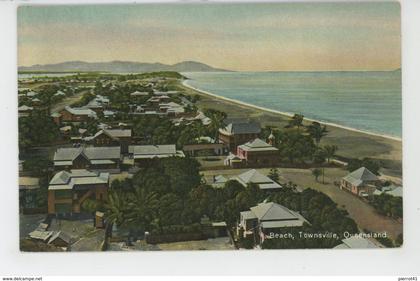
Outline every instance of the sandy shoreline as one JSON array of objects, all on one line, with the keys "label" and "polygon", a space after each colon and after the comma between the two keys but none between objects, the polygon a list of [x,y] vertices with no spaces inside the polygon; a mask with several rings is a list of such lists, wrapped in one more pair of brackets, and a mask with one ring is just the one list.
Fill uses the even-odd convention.
[{"label": "sandy shoreline", "polygon": [[[182,85],[190,89],[212,97],[243,106],[252,108],[267,112],[281,115],[287,117],[293,116],[293,114],[276,110],[266,108],[258,106],[244,102],[229,98],[214,94],[210,92],[196,88],[192,86],[187,84],[187,80],[183,80]],[[376,133],[366,131],[345,126],[333,123],[321,121],[305,117],[304,120],[312,122],[315,121],[325,125],[342,129],[350,131],[383,138],[396,141],[402,142],[402,139],[397,137]]]}]

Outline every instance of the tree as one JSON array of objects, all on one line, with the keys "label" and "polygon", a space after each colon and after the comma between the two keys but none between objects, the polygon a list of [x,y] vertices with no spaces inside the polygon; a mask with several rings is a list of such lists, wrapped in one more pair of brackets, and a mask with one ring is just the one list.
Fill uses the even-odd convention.
[{"label": "tree", "polygon": [[97,209],[98,209],[98,205],[96,200],[93,200],[89,198],[82,202],[82,210],[86,211],[91,214],[94,214]]},{"label": "tree", "polygon": [[105,216],[108,222],[112,224],[116,224],[118,227],[122,227],[126,226],[128,217],[127,216],[127,198],[122,192],[116,191],[111,190],[108,194],[107,202],[105,205]]},{"label": "tree", "polygon": [[322,174],[322,170],[318,168],[316,168],[312,170],[312,175],[316,178],[314,179],[318,182],[319,175],[320,177]]},{"label": "tree", "polygon": [[351,172],[356,170],[362,167],[364,167],[371,171],[373,173],[377,175],[379,175],[380,163],[381,162],[373,160],[366,158],[362,159],[364,160],[355,159],[351,159],[348,163],[347,170],[351,171]]},{"label": "tree", "polygon": [[25,117],[19,118],[19,148],[23,150],[29,147],[50,144],[58,140],[60,136],[60,132],[58,127],[53,121],[51,117],[47,115],[45,111],[34,110],[30,117]]},{"label": "tree", "polygon": [[313,140],[310,136],[304,135],[298,132],[287,132],[282,134],[278,146],[280,153],[281,157],[286,157],[292,164],[297,160],[303,163],[305,159],[312,159],[313,153],[315,152],[316,148]]},{"label": "tree", "polygon": [[307,127],[307,131],[314,140],[317,145],[318,146],[322,137],[326,135],[328,131],[327,130],[325,125],[323,126],[318,122],[312,122],[312,124]]},{"label": "tree", "polygon": [[323,149],[325,153],[325,157],[327,158],[327,162],[330,163],[331,158],[333,158],[334,157],[336,152],[337,152],[338,148],[336,145],[327,145],[323,147]]},{"label": "tree", "polygon": [[161,163],[163,170],[164,174],[168,176],[169,180],[168,182],[173,193],[175,193],[183,197],[187,195],[192,189],[200,185],[201,181],[201,176],[199,172],[199,167],[200,165],[196,159],[188,157],[180,158],[182,157],[171,157],[169,158],[162,159]]},{"label": "tree", "polygon": [[27,171],[31,171],[32,175],[35,176],[43,176],[49,174],[53,167],[53,162],[47,158],[39,157],[40,156],[36,157],[37,156],[26,159],[23,163],[23,169]]},{"label": "tree", "polygon": [[132,196],[128,205],[130,209],[129,212],[129,222],[134,225],[137,230],[144,231],[147,229],[154,218],[156,213],[158,204],[158,200],[157,193],[153,192],[149,192],[142,188],[136,188]]},{"label": "tree", "polygon": [[317,148],[313,154],[313,159],[314,163],[316,163],[321,164],[325,162],[326,154],[324,150],[319,148]]},{"label": "tree", "polygon": [[183,224],[182,223],[183,218],[182,213],[184,208],[182,199],[177,195],[172,193],[167,194],[162,196],[158,201],[158,219],[160,226],[175,225]]},{"label": "tree", "polygon": [[218,110],[212,109],[208,109],[204,111],[204,114],[212,121],[209,125],[209,129],[212,135],[213,137],[214,135],[215,141],[218,137],[218,133],[220,128],[222,128],[226,125],[225,122],[227,115],[226,113]]},{"label": "tree", "polygon": [[289,122],[289,126],[292,127],[297,127],[299,132],[300,127],[304,124],[302,124],[304,119],[304,115],[300,114],[294,114],[290,121]]}]

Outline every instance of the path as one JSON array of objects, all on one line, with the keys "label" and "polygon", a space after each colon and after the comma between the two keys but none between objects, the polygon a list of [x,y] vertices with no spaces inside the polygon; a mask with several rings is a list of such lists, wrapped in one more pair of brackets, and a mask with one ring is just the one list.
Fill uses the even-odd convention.
[{"label": "path", "polygon": [[76,94],[72,96],[66,98],[60,102],[52,106],[51,111],[51,113],[58,112],[65,108],[65,106],[68,106],[73,104],[81,100],[82,96],[88,91],[83,91],[81,92]]},{"label": "path", "polygon": [[[372,206],[353,195],[345,191],[340,189],[334,185],[334,181],[338,181],[349,172],[342,169],[336,168],[325,168],[325,184],[315,182],[313,175],[309,169],[278,168],[281,178],[280,182],[286,182],[291,181],[299,186],[299,190],[309,187],[322,192],[329,196],[338,206],[346,209],[351,217],[355,220],[361,230],[365,229],[376,232],[381,232],[386,231],[388,236],[394,240],[402,231],[402,223],[384,216],[378,214]],[[237,175],[247,170],[239,169],[230,169],[228,170],[206,171],[201,172],[207,180],[211,179],[213,175],[224,175],[228,176]],[[270,169],[256,169],[267,175]]]}]

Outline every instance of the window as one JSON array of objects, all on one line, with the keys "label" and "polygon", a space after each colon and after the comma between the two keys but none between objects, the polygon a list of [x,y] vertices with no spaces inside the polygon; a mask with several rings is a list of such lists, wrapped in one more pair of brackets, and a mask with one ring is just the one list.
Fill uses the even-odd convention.
[{"label": "window", "polygon": [[72,191],[70,190],[56,190],[55,193],[55,198],[58,199],[67,199],[72,198]]}]

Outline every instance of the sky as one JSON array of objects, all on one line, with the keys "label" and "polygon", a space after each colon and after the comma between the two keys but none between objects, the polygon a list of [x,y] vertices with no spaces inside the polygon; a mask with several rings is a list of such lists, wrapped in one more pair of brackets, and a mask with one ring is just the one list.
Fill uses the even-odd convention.
[{"label": "sky", "polygon": [[401,67],[400,6],[395,2],[384,2],[368,3],[303,3],[179,4],[93,5],[20,6],[18,10],[18,66],[55,63],[78,60],[92,62],[101,62],[114,60],[172,64],[188,60],[198,61],[215,67],[239,71],[288,71],[341,70],[391,70]]}]

